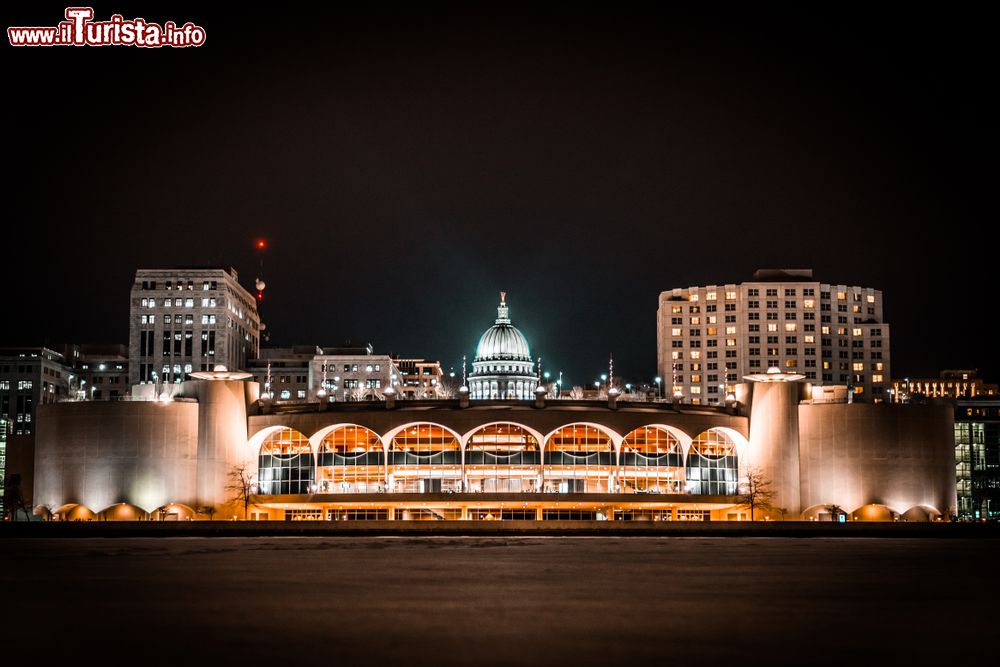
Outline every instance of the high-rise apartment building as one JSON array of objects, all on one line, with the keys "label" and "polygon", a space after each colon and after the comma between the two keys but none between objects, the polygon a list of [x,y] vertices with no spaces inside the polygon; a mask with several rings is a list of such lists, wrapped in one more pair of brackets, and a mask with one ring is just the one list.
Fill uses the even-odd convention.
[{"label": "high-rise apartment building", "polygon": [[244,370],[258,353],[260,324],[255,298],[239,284],[237,272],[231,268],[188,268],[184,269],[139,269],[131,290],[129,334],[129,385],[152,383],[176,383],[186,380],[191,372],[211,370],[219,364],[230,370]]},{"label": "high-rise apartment building", "polygon": [[658,370],[666,395],[695,404],[717,404],[725,402],[743,376],[775,367],[786,373],[799,373],[817,385],[847,385],[857,401],[886,401],[890,378],[889,326],[883,319],[882,291],[871,288],[823,283],[813,280],[812,270],[758,270],[751,282],[672,289],[660,294],[657,321]]}]

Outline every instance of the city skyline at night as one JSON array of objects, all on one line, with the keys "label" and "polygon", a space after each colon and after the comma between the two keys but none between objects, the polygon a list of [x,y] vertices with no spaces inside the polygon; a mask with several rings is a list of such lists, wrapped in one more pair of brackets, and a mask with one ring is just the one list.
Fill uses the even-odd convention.
[{"label": "city skyline at night", "polygon": [[[256,239],[268,239],[262,272],[268,287],[262,310],[274,346],[351,340],[401,355],[422,355],[455,369],[473,347],[497,290],[506,290],[537,356],[581,385],[605,368],[610,353],[621,376],[649,382],[656,373],[655,309],[660,291],[684,286],[739,283],[762,267],[812,267],[818,281],[870,286],[885,293],[885,319],[893,324],[893,375],[934,376],[941,368],[979,368],[984,378],[1000,376],[992,330],[979,322],[991,279],[989,245],[977,242],[977,228],[992,216],[985,155],[993,137],[980,105],[985,62],[979,25],[957,16],[839,15],[762,8],[720,16],[665,10],[614,17],[437,12],[398,14],[320,10],[306,26],[293,13],[237,14],[184,5],[142,6],[149,22],[190,16],[210,37],[196,49],[9,49],[11,105],[2,112],[14,128],[10,152],[20,157],[10,188],[9,267],[24,278],[7,300],[18,325],[0,332],[2,346],[127,341],[125,295],[135,269],[192,265],[236,266],[245,283],[261,272]],[[62,8],[13,9],[7,25],[35,25],[58,21]]]}]

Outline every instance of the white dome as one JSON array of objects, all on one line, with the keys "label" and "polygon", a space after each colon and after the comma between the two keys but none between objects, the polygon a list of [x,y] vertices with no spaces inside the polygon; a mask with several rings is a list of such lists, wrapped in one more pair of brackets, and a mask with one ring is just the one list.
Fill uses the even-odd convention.
[{"label": "white dome", "polygon": [[530,350],[526,338],[516,327],[512,325],[508,316],[508,309],[503,296],[498,311],[498,317],[495,324],[482,334],[477,347],[475,361],[520,361],[531,362]]}]

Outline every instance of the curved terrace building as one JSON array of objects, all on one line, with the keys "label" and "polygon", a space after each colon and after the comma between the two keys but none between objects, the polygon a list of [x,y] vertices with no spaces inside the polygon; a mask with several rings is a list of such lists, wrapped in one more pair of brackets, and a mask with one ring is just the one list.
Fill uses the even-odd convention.
[{"label": "curved terrace building", "polygon": [[828,519],[843,512],[856,519],[930,519],[955,511],[955,488],[951,409],[946,405],[875,405],[832,401],[797,377],[773,372],[752,377],[737,387],[735,407],[693,406],[680,403],[637,403],[555,400],[470,400],[396,401],[391,394],[385,402],[272,404],[259,401],[258,384],[227,373],[200,373],[169,402],[71,402],[41,406],[36,457],[35,503],[61,519],[118,518],[191,518],[212,510],[227,518],[242,515],[226,488],[233,469],[242,465],[256,483],[249,519],[457,519],[736,520],[749,518],[740,496],[742,480],[751,465],[773,482],[775,507],[755,517]]}]

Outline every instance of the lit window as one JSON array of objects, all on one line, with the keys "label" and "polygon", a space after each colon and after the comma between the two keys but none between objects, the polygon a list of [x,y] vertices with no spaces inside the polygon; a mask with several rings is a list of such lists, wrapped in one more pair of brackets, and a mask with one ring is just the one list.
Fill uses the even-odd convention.
[{"label": "lit window", "polygon": [[682,311],[682,307],[678,305],[674,305],[673,307],[672,305],[672,313],[681,313]]},{"label": "lit window", "polygon": [[857,362],[853,363],[853,369],[855,372],[859,372],[864,370],[864,364],[860,362]]},{"label": "lit window", "polygon": [[689,301],[695,302],[694,301],[699,301],[699,296],[697,293],[693,293],[689,295]]},{"label": "lit window", "polygon": [[767,330],[770,332],[776,332],[777,330],[777,324],[775,323],[768,323],[767,328],[768,326]]},{"label": "lit window", "polygon": [[787,369],[788,368],[794,368],[796,365],[796,360],[794,359],[787,359],[785,363]]},{"label": "lit window", "polygon": [[803,302],[804,307],[808,309],[810,309],[814,308],[815,304],[815,303],[813,299],[805,299]]},{"label": "lit window", "polygon": [[875,303],[875,296],[871,294],[870,294],[868,295],[867,296],[867,302],[870,303]]},{"label": "lit window", "polygon": [[726,327],[726,333],[727,335],[731,335],[736,334],[736,327],[734,326],[730,326]]},{"label": "lit window", "polygon": [[726,346],[729,347],[735,347],[736,345],[736,339],[730,338],[726,340]]},{"label": "lit window", "polygon": [[735,291],[726,291],[725,294],[725,298],[729,300],[735,300],[737,297],[737,292]]},{"label": "lit window", "polygon": [[873,374],[872,379],[873,383],[879,383],[883,382],[883,375],[879,374]]},{"label": "lit window", "polygon": [[680,336],[681,334],[681,328],[677,327],[671,329],[671,335],[674,336]]},{"label": "lit window", "polygon": [[858,337],[862,336],[862,329],[858,327],[852,329],[852,335]]},{"label": "lit window", "polygon": [[797,324],[795,323],[787,323],[783,326],[785,326],[785,331],[788,332],[795,332],[797,329]]},{"label": "lit window", "polygon": [[804,337],[804,342],[807,343],[815,343],[815,337],[812,335],[807,335],[805,336]]},{"label": "lit window", "polygon": [[673,351],[671,356],[673,360],[682,359],[683,357],[683,353],[679,351]]},{"label": "lit window", "polygon": [[715,301],[717,298],[717,293],[715,292],[708,292],[706,295],[706,300],[711,301]]},{"label": "lit window", "polygon": [[712,335],[717,335],[718,331],[717,327],[708,327],[707,330],[707,335],[714,336]]},{"label": "lit window", "polygon": [[701,392],[701,387],[699,386],[692,386],[689,391],[693,394],[700,394]]},{"label": "lit window", "polygon": [[846,292],[841,291],[837,291],[837,299],[842,301],[847,299],[846,298]]},{"label": "lit window", "polygon": [[691,359],[695,359],[696,360],[701,358],[700,355],[700,351],[692,351],[691,354]]},{"label": "lit window", "polygon": [[821,327],[821,333],[825,335],[829,335],[830,333],[830,327],[825,325]]},{"label": "lit window", "polygon": [[695,325],[699,325],[700,323],[700,317],[691,317],[690,320],[690,324]]},{"label": "lit window", "polygon": [[691,382],[694,383],[700,383],[701,379],[700,374],[693,374],[691,377]]},{"label": "lit window", "polygon": [[171,307],[172,305],[172,300],[173,299],[167,298],[165,299],[164,300],[164,307]]}]

